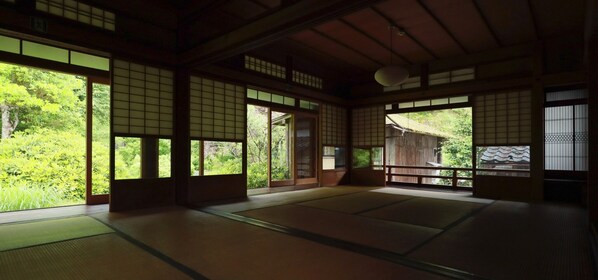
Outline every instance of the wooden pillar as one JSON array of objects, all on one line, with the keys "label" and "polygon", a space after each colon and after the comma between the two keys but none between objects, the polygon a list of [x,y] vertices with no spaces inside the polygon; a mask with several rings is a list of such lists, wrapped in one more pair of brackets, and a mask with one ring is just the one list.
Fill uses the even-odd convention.
[{"label": "wooden pillar", "polygon": [[596,141],[598,140],[598,115],[598,3],[592,0],[588,0],[588,14],[586,20],[587,25],[586,32],[586,64],[588,72],[588,120],[589,142],[588,159],[589,163],[588,174],[588,206],[590,223],[598,223],[598,157],[595,156],[598,154],[598,146]]},{"label": "wooden pillar", "polygon": [[190,122],[190,107],[189,103],[190,97],[189,87],[190,83],[190,73],[188,69],[178,68],[175,73],[175,117],[175,133],[173,141],[174,155],[172,160],[173,166],[176,190],[176,204],[185,205],[189,202],[189,179],[191,175],[190,165],[191,157],[191,148],[189,128]]},{"label": "wooden pillar", "polygon": [[149,138],[145,137],[141,139],[141,174],[142,178],[158,178],[158,138]]},{"label": "wooden pillar", "polygon": [[589,162],[588,177],[588,199],[589,215],[590,221],[595,223],[598,222],[598,157],[595,156],[598,154],[598,147],[597,143],[598,137],[598,110],[598,34],[590,40],[588,50],[588,60],[589,58],[588,71],[589,75],[588,80],[588,119],[589,143],[588,158]]},{"label": "wooden pillar", "polygon": [[535,48],[533,56],[533,69],[531,95],[531,136],[530,159],[531,166],[530,171],[531,180],[530,201],[542,201],[544,194],[544,132],[543,128],[544,114],[544,89],[541,78],[544,71],[544,62],[543,47],[541,43],[538,43]]}]

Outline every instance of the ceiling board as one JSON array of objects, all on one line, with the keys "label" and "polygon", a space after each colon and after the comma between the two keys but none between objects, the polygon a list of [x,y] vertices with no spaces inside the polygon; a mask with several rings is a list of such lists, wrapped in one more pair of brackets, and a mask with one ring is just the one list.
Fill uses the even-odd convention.
[{"label": "ceiling board", "polygon": [[332,56],[357,66],[368,71],[373,71],[379,68],[379,65],[357,53],[329,39],[322,36],[311,30],[307,30],[291,36],[292,39],[319,50]]},{"label": "ceiling board", "polygon": [[534,23],[531,16],[527,2],[522,0],[478,0],[478,5],[490,24],[502,43],[506,45],[511,45],[534,41],[536,40],[536,35],[534,29]]},{"label": "ceiling board", "polygon": [[[387,44],[387,47],[390,47],[389,43],[390,37],[388,27],[388,23],[370,9],[366,9],[344,17],[344,19],[363,30],[378,40]],[[393,40],[393,50],[415,63],[419,63],[431,60],[433,57],[420,47],[414,42],[408,38],[404,37],[395,36]]]},{"label": "ceiling board", "polygon": [[463,54],[462,50],[433,18],[418,4],[416,0],[391,0],[376,5],[377,8],[401,27],[405,28],[406,32],[411,36],[418,40],[425,47],[432,51],[432,53],[440,57],[448,57]]},{"label": "ceiling board", "polygon": [[[384,47],[373,41],[358,31],[339,21],[333,21],[316,27],[317,30],[327,34],[339,41],[344,43],[361,52],[365,52],[366,56],[384,65],[390,64],[390,52]],[[393,60],[396,64],[402,62],[400,58],[393,54]],[[405,64],[404,62],[400,64]]]},{"label": "ceiling board", "polygon": [[454,35],[465,47],[469,52],[478,52],[489,49],[498,47],[494,41],[492,36],[484,26],[484,23],[470,0],[453,0],[449,1],[443,0],[424,0],[423,2],[436,16]]}]

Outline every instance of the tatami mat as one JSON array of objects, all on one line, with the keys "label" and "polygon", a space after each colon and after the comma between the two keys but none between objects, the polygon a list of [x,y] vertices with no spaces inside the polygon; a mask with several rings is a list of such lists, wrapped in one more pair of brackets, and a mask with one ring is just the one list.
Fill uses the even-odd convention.
[{"label": "tatami mat", "polygon": [[78,217],[32,222],[0,225],[0,251],[8,250],[43,244],[60,241],[96,235],[113,232],[112,230],[101,223],[89,217],[82,216]]},{"label": "tatami mat", "polygon": [[210,207],[220,211],[228,212],[232,213],[254,209],[301,202],[317,199],[354,193],[377,189],[377,187],[359,187],[346,186],[342,187],[325,187],[294,191],[268,194],[252,196],[241,202],[229,203],[218,205],[212,205]]},{"label": "tatami mat", "polygon": [[342,196],[319,199],[306,202],[299,204],[301,205],[330,210],[347,213],[355,213],[383,206],[408,199],[413,198],[412,196],[366,191]]},{"label": "tatami mat", "polygon": [[440,232],[441,230],[374,219],[341,213],[337,213],[325,210],[308,207],[293,205],[280,206],[253,210],[239,213],[239,214],[261,220],[327,236],[342,240],[348,241],[366,246],[385,250],[397,253],[404,253],[414,247]]},{"label": "tatami mat", "polygon": [[389,187],[382,187],[369,191],[371,192],[393,194],[400,195],[413,196],[427,198],[434,198],[448,200],[464,201],[468,202],[485,203],[492,203],[494,200],[473,197],[471,192],[465,191],[438,190],[411,189],[407,188]]},{"label": "tatami mat", "polygon": [[468,271],[489,279],[592,279],[592,267],[588,233],[587,217],[581,208],[562,205],[532,204],[503,201],[498,201],[478,214],[451,229],[410,255],[410,257]]},{"label": "tatami mat", "polygon": [[0,252],[0,279],[6,280],[17,279],[189,279],[187,276],[166,263],[138,248],[114,234],[103,235],[8,251]]},{"label": "tatami mat", "polygon": [[233,221],[197,211],[178,208],[159,209],[116,214],[116,213],[97,215],[97,217],[109,223],[125,233],[177,261],[193,269],[211,279],[438,279],[440,277],[385,261],[334,248],[269,230]]},{"label": "tatami mat", "polygon": [[362,213],[361,215],[369,217],[382,219],[435,228],[442,229],[464,217],[486,204],[462,201],[426,198],[416,198],[371,211]]}]

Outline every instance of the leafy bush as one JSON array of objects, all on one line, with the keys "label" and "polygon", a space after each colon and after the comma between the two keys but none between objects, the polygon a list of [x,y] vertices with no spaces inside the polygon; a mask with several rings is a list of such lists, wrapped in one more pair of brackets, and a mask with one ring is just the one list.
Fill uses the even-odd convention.
[{"label": "leafy bush", "polygon": [[[40,199],[40,201],[27,203],[15,202],[14,204],[22,205],[23,209],[55,206],[73,203],[82,203],[85,198],[85,188],[86,184],[85,175],[86,166],[85,157],[86,142],[84,136],[73,132],[43,129],[35,131],[15,132],[11,138],[3,139],[0,143],[0,194],[3,198],[12,197],[24,198],[17,201]],[[107,193],[109,188],[108,165],[104,164],[98,164],[92,166],[92,182],[94,189],[94,193]],[[109,158],[109,150],[107,146],[95,143],[92,162],[107,162]],[[34,206],[39,204],[44,206]]]},{"label": "leafy bush", "polygon": [[12,211],[17,210],[38,208],[51,207],[59,205],[64,205],[62,198],[62,194],[59,190],[49,187],[32,187],[12,185],[13,184],[4,182],[0,187],[0,211]]},{"label": "leafy bush", "polygon": [[252,189],[263,188],[268,186],[268,170],[267,163],[262,163],[256,162],[258,163],[251,163],[248,165],[247,176],[247,188]]}]

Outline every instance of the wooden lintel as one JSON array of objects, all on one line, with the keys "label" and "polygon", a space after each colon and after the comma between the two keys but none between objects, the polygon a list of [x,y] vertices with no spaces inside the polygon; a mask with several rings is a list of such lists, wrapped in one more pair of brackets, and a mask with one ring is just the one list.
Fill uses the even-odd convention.
[{"label": "wooden lintel", "polygon": [[331,0],[327,1],[315,0],[303,0],[283,8],[278,11],[218,37],[183,52],[180,57],[180,63],[190,67],[201,65],[221,60],[286,37],[298,31],[313,27],[318,24],[375,4],[378,1],[356,0]]},{"label": "wooden lintel", "polygon": [[345,99],[318,91],[298,86],[293,86],[289,90],[289,84],[285,81],[279,81],[245,71],[241,71],[225,67],[210,64],[202,67],[200,71],[196,71],[191,74],[205,74],[229,80],[229,81],[252,86],[260,86],[267,85],[269,89],[285,93],[290,96],[299,98],[304,97],[310,99],[338,105],[346,105],[346,100]]}]

